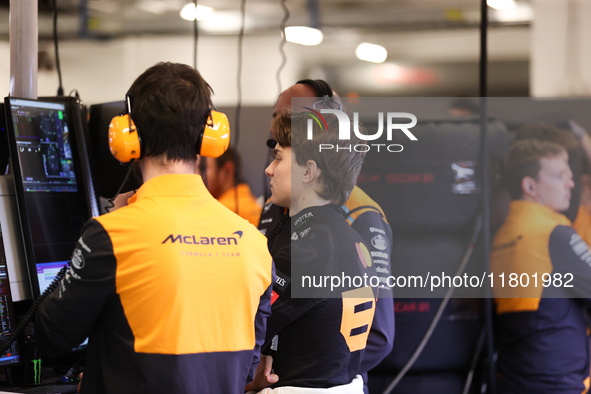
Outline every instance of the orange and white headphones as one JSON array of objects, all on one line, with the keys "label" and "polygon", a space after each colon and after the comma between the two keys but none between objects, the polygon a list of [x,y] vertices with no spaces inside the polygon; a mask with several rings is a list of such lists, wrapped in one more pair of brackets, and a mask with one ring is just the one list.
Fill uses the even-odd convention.
[{"label": "orange and white headphones", "polygon": [[[137,160],[143,157],[144,150],[140,133],[131,118],[131,98],[128,94],[126,98],[127,113],[114,117],[109,126],[109,145],[112,155],[121,162],[125,163]],[[216,158],[220,156],[227,150],[230,140],[230,130],[228,118],[225,114],[211,109],[208,119],[198,138],[196,146],[196,153],[202,156]]]}]

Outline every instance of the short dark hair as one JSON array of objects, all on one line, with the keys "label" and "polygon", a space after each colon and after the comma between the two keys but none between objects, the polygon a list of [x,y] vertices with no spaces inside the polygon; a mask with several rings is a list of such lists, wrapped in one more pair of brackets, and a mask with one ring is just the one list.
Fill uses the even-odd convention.
[{"label": "short dark hair", "polygon": [[521,126],[515,133],[513,139],[515,141],[525,139],[534,139],[542,141],[552,142],[562,146],[567,150],[573,150],[578,148],[580,144],[572,132],[551,124],[540,122],[533,123],[528,123]]},{"label": "short dark hair", "polygon": [[215,159],[216,164],[219,170],[226,162],[233,162],[235,169],[235,176],[236,184],[244,183],[244,180],[242,176],[242,163],[241,158],[239,154],[233,147],[229,146],[225,152],[222,155]]},{"label": "short dark hair", "polygon": [[309,86],[314,90],[317,97],[322,99],[318,106],[315,108],[338,109],[343,109],[343,103],[341,98],[337,94],[335,97],[335,93],[331,86],[325,81],[320,79],[313,80],[311,79],[304,79],[296,82],[296,85],[301,84]]},{"label": "short dark hair", "polygon": [[[274,134],[279,144],[284,147],[292,146],[292,152],[295,156],[296,163],[301,166],[306,165],[308,160],[313,160],[320,171],[318,181],[321,189],[316,191],[321,198],[342,206],[349,197],[351,192],[355,185],[365,157],[365,152],[357,152],[353,147],[364,142],[353,133],[346,143],[339,140],[339,120],[335,114],[322,114],[328,128],[324,131],[317,123],[313,121],[313,136],[311,140],[307,140],[307,129],[308,119],[312,119],[309,112],[302,112],[292,109],[291,113],[286,111],[276,117],[272,126]],[[320,144],[331,144],[335,148],[320,152],[319,148]],[[361,124],[357,126],[361,133],[365,134],[365,130]],[[340,149],[336,149],[337,145]]]},{"label": "short dark hair", "polygon": [[134,81],[128,92],[131,102],[131,116],[140,133],[144,151],[144,157],[165,155],[167,160],[195,162],[196,158],[196,146],[199,135],[204,127],[212,107],[211,96],[212,90],[208,83],[204,80],[198,71],[187,65],[175,63],[161,62],[149,68]]},{"label": "short dark hair", "polygon": [[273,134],[277,143],[283,147],[291,147],[291,129],[292,113],[289,111],[284,111],[280,116],[276,116],[273,120],[271,128]]},{"label": "short dark hair", "polygon": [[565,151],[564,147],[556,143],[532,139],[522,139],[512,143],[508,153],[503,164],[502,178],[503,184],[509,192],[512,199],[519,199],[523,198],[522,181],[524,177],[528,176],[537,180],[541,167],[540,159],[546,157],[554,157]]}]

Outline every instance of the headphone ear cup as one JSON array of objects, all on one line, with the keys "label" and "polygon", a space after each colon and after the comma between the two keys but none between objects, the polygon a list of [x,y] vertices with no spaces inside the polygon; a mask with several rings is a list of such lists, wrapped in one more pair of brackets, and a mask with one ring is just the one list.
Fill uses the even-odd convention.
[{"label": "headphone ear cup", "polygon": [[118,161],[125,163],[140,159],[142,155],[141,140],[137,129],[132,120],[129,119],[129,115],[125,114],[113,118],[109,126],[109,145],[111,153]]},{"label": "headphone ear cup", "polygon": [[230,140],[230,128],[227,116],[223,113],[212,110],[202,133],[197,144],[196,150],[199,155],[207,157],[216,158],[222,155],[228,148]]}]

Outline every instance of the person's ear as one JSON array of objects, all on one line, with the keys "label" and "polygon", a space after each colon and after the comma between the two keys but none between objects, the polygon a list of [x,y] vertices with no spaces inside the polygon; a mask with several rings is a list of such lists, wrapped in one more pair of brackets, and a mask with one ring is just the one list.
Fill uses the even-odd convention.
[{"label": "person's ear", "polygon": [[306,183],[310,183],[314,181],[319,175],[320,171],[317,166],[316,162],[312,160],[308,160],[305,166],[305,169],[303,177],[303,182]]},{"label": "person's ear", "polygon": [[522,179],[521,185],[522,189],[524,195],[527,195],[532,197],[536,197],[537,195],[537,184],[535,180],[531,177],[527,176]]}]

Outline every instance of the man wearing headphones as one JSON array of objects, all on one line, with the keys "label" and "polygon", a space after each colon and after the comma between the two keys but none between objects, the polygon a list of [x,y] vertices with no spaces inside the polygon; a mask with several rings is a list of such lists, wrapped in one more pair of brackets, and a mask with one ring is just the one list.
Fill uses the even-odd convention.
[{"label": "man wearing headphones", "polygon": [[[113,212],[88,221],[73,253],[71,267],[57,289],[40,306],[36,318],[38,340],[44,355],[64,354],[89,336],[82,393],[243,393],[249,374],[257,363],[265,332],[266,317],[270,314],[272,262],[265,245],[265,239],[254,227],[223,206],[210,195],[199,176],[194,174],[198,154],[222,154],[228,143],[208,137],[202,144],[203,135],[225,127],[215,119],[221,115],[211,110],[211,88],[196,70],[183,64],[160,63],[145,71],[132,85],[127,94],[128,114],[113,120],[109,137],[114,141],[124,138],[129,144],[111,144],[113,154],[122,161],[138,160],[144,183],[127,205]],[[229,138],[226,132],[220,138]]]},{"label": "man wearing headphones", "polygon": [[[348,199],[342,207],[343,213],[346,217],[347,221],[364,239],[371,255],[380,268],[377,275],[386,279],[390,274],[390,255],[392,244],[392,234],[391,229],[380,206],[376,203],[364,192],[359,187],[355,186]],[[375,313],[360,370],[365,384],[364,391],[368,394],[367,383],[367,372],[379,364],[392,350],[394,338],[394,308],[391,289],[384,285],[379,287],[380,297],[376,305]],[[291,98],[310,98],[306,106],[318,110],[322,108],[333,109],[342,109],[342,101],[333,91],[331,87],[324,80],[301,80],[280,94],[273,114],[274,118],[283,112],[291,110]],[[285,209],[269,202],[264,205],[258,229],[267,236],[269,249],[273,257],[282,247],[291,242],[290,226],[288,222],[289,216]],[[320,96],[321,102],[316,102]]]}]

